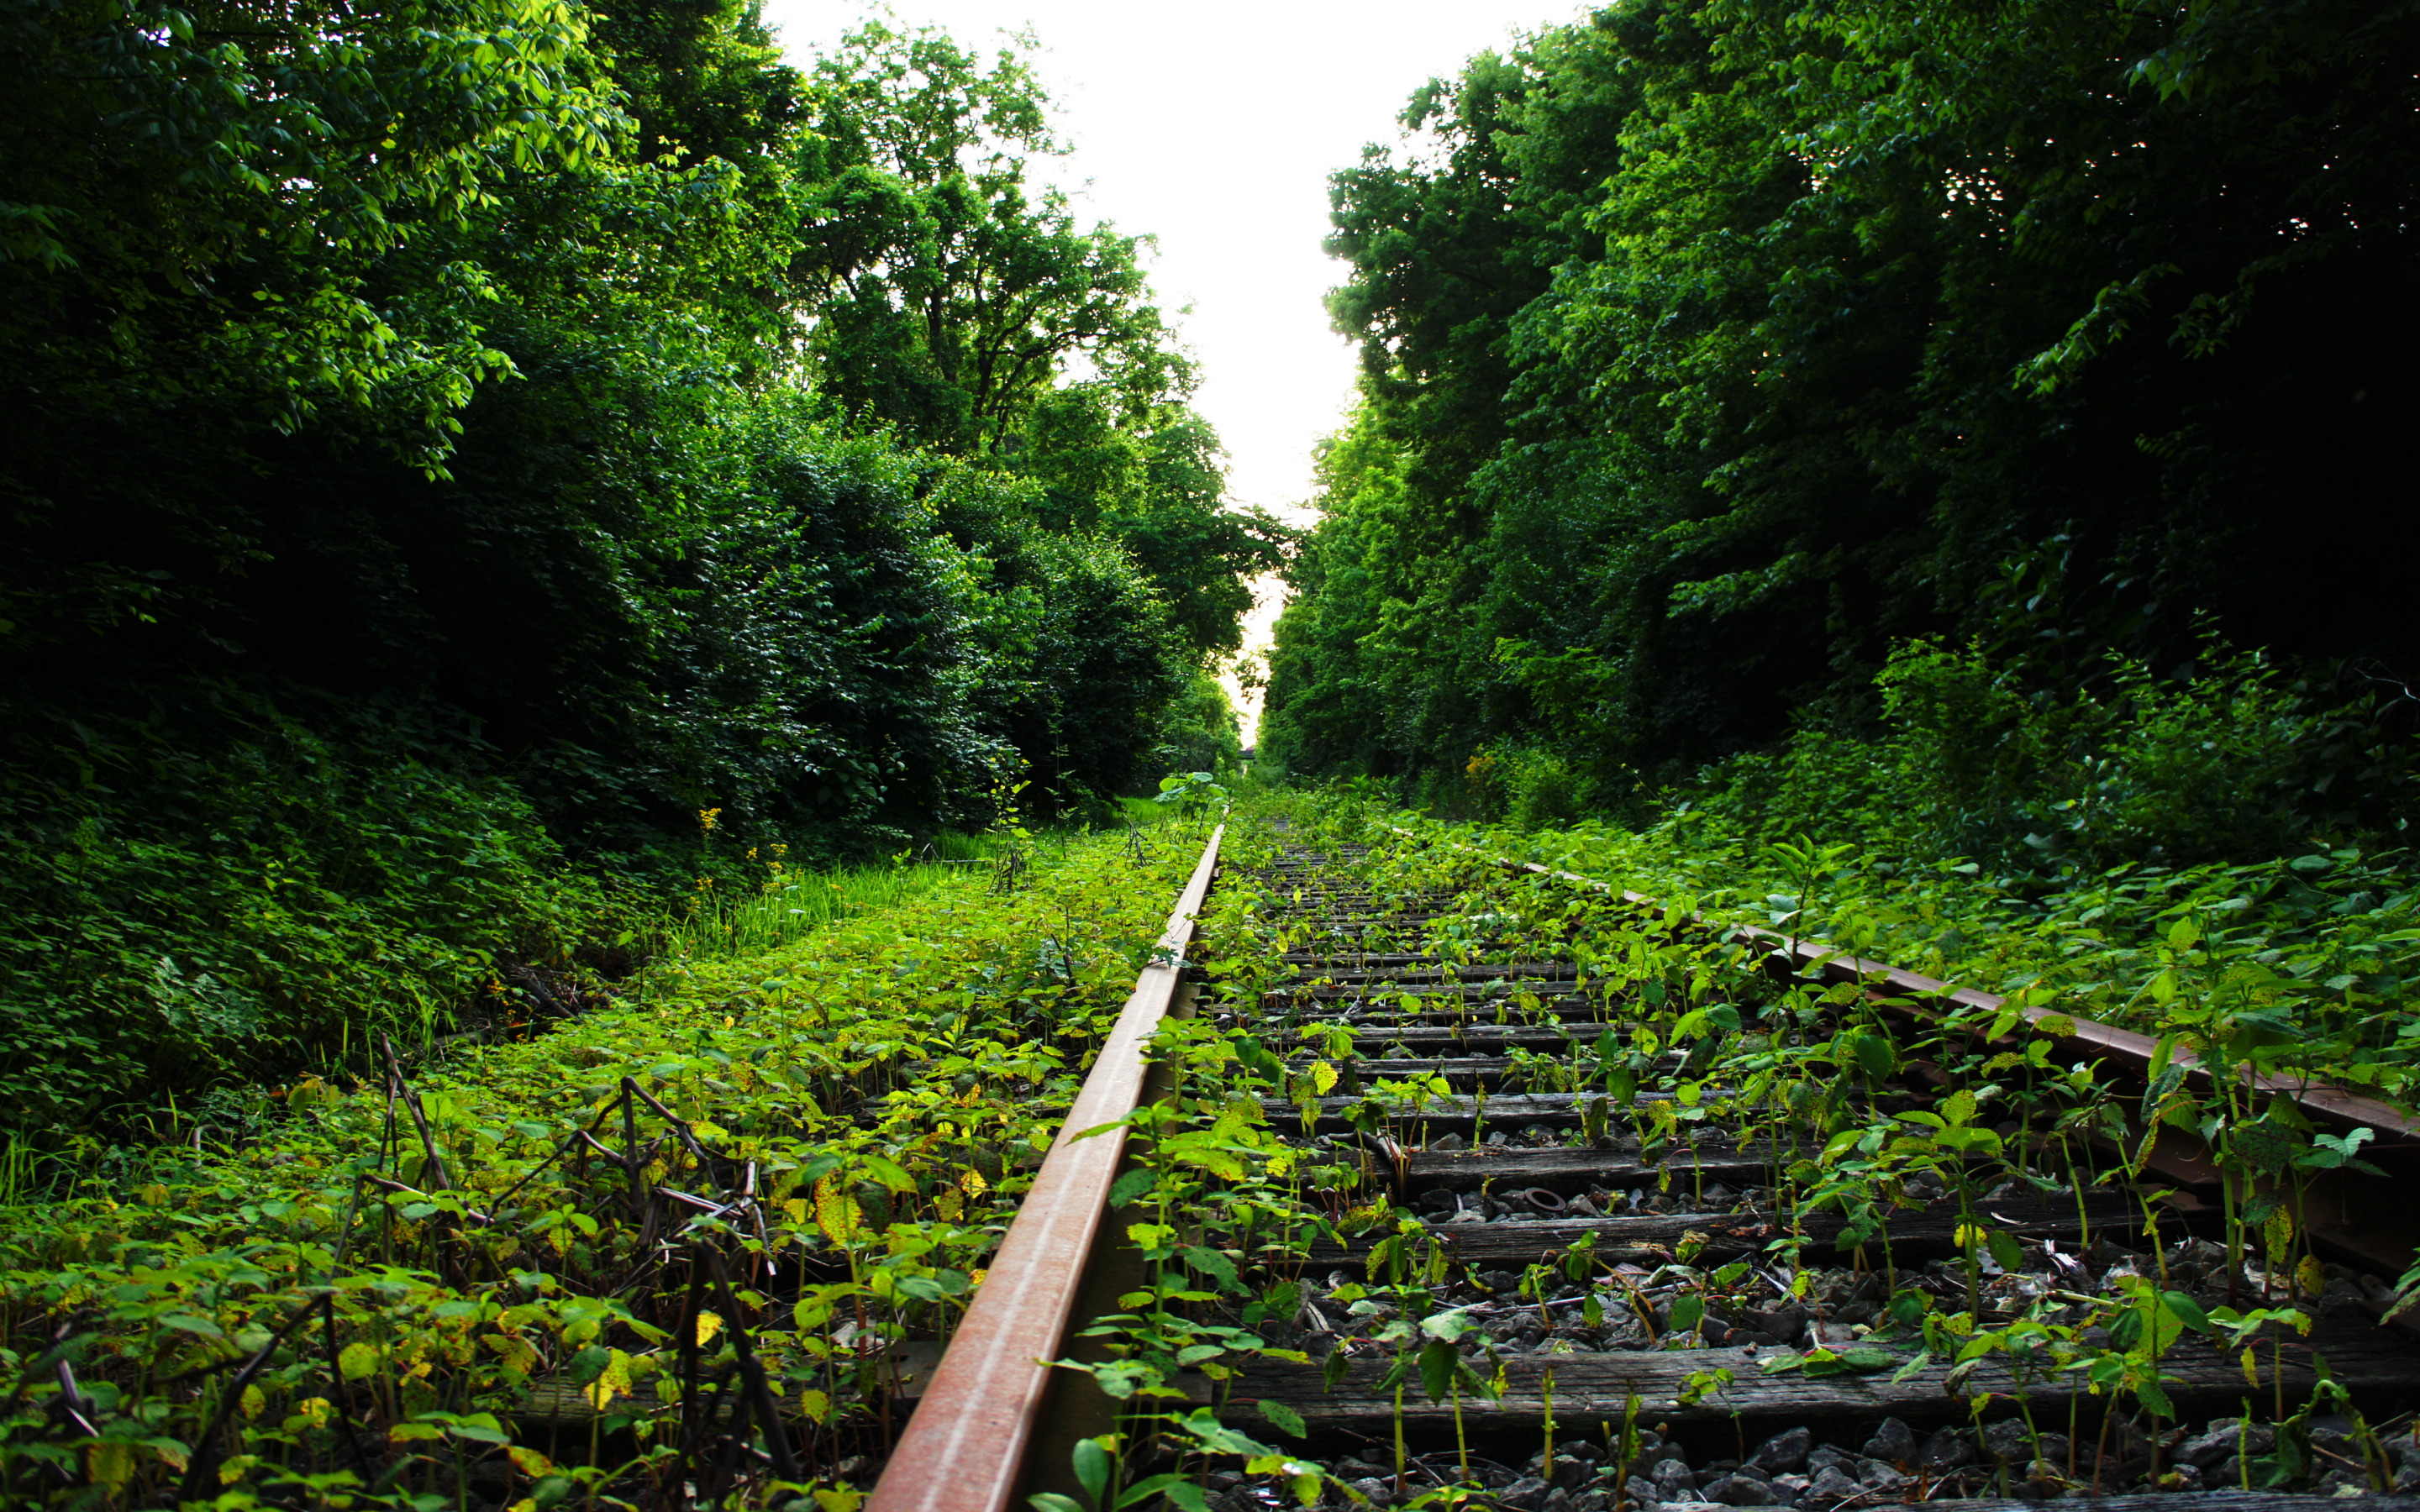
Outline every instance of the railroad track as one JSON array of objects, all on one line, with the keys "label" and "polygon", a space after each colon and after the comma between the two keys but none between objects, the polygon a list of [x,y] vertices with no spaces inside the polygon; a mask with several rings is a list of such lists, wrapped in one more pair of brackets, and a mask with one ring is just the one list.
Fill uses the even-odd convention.
[{"label": "railroad track", "polygon": [[[1535,1512],[1603,1512],[1694,1503],[1835,1508],[2093,1495],[2121,1503],[2201,1491],[2283,1509],[2356,1494],[2398,1503],[2420,1480],[2408,1408],[2420,1404],[2420,1345],[2378,1319],[2412,1247],[2420,1134],[2391,1108],[2332,1088],[2273,1088],[2316,1149],[2357,1154],[2272,1179],[2229,1165],[2195,1132],[2140,1119],[2207,1075],[2137,1035],[2012,1006],[1762,931],[1715,930],[1544,868],[1296,846],[1222,872],[1214,834],[1143,978],[879,1479],[871,1512],[1154,1504],[1247,1512],[1294,1503],[1482,1503]],[[1276,1225],[1213,1253],[1181,1245],[1185,1211],[1218,1209],[1215,1180],[1162,1232],[1112,1207],[1175,1164],[1126,1135],[1174,1128],[1155,1104],[1203,1120],[1243,1100],[1264,1134],[1257,1176],[1232,1178]],[[1104,1363],[1153,1359],[1132,1318],[1155,1306],[1226,1340],[1122,1376]],[[1227,1048],[1182,1073],[1145,1062],[1154,1035],[1189,1021],[1190,1042]],[[2246,1242],[2247,1203],[2285,1212]],[[1295,1184],[1290,1225],[1268,1172]],[[1186,960],[1202,917],[1219,935]]]}]

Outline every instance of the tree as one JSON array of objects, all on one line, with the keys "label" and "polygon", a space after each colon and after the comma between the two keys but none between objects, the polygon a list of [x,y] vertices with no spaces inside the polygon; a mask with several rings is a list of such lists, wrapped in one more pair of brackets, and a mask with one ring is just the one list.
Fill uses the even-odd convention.
[{"label": "tree", "polygon": [[[1366,344],[1359,436],[1386,443],[1385,488],[1342,487],[1307,552],[1323,603],[1299,581],[1291,666],[1273,665],[1272,732],[1384,730],[1373,749],[1323,759],[1441,772],[1493,739],[1543,737],[1604,783],[1637,766],[1672,776],[1811,720],[1855,732],[1879,717],[1871,679],[1895,642],[1942,631],[2025,649],[2045,688],[2091,685],[2111,648],[2171,666],[2196,656],[2197,615],[2282,651],[2408,665],[2420,649],[2379,572],[2401,555],[2403,516],[2385,552],[2354,546],[2370,520],[2342,501],[2394,494],[2399,464],[2378,402],[2412,393],[2394,310],[2415,176],[2409,131],[2420,17],[2349,5],[2264,0],[2161,15],[2049,0],[1987,12],[1876,1],[1831,8],[1630,0],[1419,93],[1408,116],[1424,140],[1404,161],[1374,157],[1337,179],[1336,245],[1354,264],[1334,311]],[[2344,585],[2319,609],[2278,590],[2280,563],[2293,579]],[[1351,700],[1383,697],[1386,723],[1350,717]]]},{"label": "tree", "polygon": [[1034,193],[1026,182],[1026,157],[1054,150],[1039,89],[1020,57],[1005,51],[986,68],[977,56],[935,32],[902,35],[874,24],[853,33],[814,72],[820,97],[801,250],[822,286],[804,292],[819,383],[852,410],[895,425],[911,440],[962,456],[1007,451],[1030,410],[1075,363],[1085,364],[1132,406],[1180,394],[1190,383],[1190,364],[1172,347],[1138,261],[1139,239],[1102,225],[1081,230],[1057,190]]}]

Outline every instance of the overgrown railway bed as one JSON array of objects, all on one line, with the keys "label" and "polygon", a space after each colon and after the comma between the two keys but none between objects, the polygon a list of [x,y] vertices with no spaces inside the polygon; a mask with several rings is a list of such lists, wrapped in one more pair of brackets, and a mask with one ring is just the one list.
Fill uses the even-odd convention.
[{"label": "overgrown railway bed", "polygon": [[2216,1082],[2175,1045],[1946,986],[1762,931],[1717,928],[1559,873],[1410,848],[1284,846],[1218,867],[1214,835],[1163,942],[876,1486],[874,1509],[1176,1505],[1233,1512],[1295,1504],[1490,1504],[1539,1512],[1699,1504],[1812,1508],[2086,1496],[2174,1506],[2177,1492],[2280,1507],[2420,1489],[2420,1343],[2391,1314],[2391,1281],[2411,1262],[2420,1136],[2396,1110],[2338,1090]]}]

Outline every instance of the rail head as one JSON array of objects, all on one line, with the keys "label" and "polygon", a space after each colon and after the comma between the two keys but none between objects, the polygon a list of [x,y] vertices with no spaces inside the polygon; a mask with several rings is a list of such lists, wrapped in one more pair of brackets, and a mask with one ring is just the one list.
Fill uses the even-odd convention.
[{"label": "rail head", "polygon": [[[1124,1119],[1137,1107],[1144,1086],[1144,1052],[1174,1000],[1187,944],[1218,863],[1224,825],[1212,833],[1154,951],[1114,1026],[867,1504],[867,1512],[1003,1512],[1011,1505],[1049,1381],[1047,1360],[1059,1354],[1124,1149]],[[1084,1131],[1120,1124],[1086,1138]]]}]

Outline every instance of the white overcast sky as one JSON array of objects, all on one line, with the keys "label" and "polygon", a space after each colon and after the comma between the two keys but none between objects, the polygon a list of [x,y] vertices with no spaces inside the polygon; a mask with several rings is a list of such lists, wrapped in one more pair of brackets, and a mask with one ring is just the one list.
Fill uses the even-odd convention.
[{"label": "white overcast sky", "polygon": [[[1357,162],[1364,143],[1397,141],[1396,117],[1409,93],[1429,77],[1453,75],[1467,56],[1582,12],[1571,0],[1295,0],[1184,6],[1099,3],[1095,0],[893,0],[887,13],[908,26],[929,23],[991,52],[1003,30],[1031,29],[1043,49],[1036,62],[1073,152],[1035,166],[1074,196],[1079,216],[1158,238],[1151,275],[1162,305],[1172,313],[1203,374],[1196,402],[1229,448],[1231,498],[1304,521],[1313,444],[1336,427],[1351,391],[1355,356],[1329,326],[1321,301],[1341,271],[1320,250],[1327,227],[1327,175]],[[869,12],[864,5],[766,0],[766,16],[794,58],[823,50]],[[1253,640],[1264,639],[1273,602],[1254,616]]]}]

